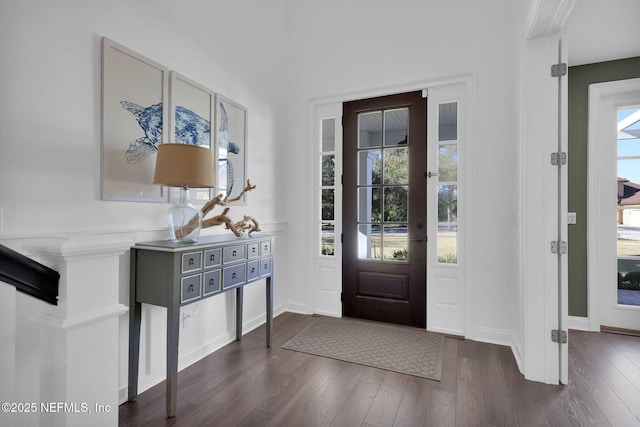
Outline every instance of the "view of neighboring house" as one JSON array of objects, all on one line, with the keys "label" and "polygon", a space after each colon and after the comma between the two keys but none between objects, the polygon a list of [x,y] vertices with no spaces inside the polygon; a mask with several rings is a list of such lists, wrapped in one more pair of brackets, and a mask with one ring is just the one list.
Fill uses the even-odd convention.
[{"label": "view of neighboring house", "polygon": [[[632,182],[624,178],[618,177],[618,224],[627,225],[640,226],[640,184]],[[630,208],[636,205],[636,209]]]}]

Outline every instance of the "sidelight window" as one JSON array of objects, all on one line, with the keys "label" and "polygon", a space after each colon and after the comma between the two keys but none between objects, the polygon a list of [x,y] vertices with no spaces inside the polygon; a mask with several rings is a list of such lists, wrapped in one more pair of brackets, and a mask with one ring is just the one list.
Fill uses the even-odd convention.
[{"label": "sidelight window", "polygon": [[457,210],[458,198],[458,125],[457,102],[438,104],[438,157],[437,161],[438,169],[438,214],[437,257],[439,263],[450,264],[458,264],[458,214]]},{"label": "sidelight window", "polygon": [[329,256],[335,256],[335,232],[336,228],[335,205],[336,184],[335,169],[335,161],[336,151],[335,118],[325,118],[321,120],[320,128],[321,138],[319,161],[320,161],[319,193],[321,198],[320,203],[320,222],[319,226],[320,238],[320,255]]}]

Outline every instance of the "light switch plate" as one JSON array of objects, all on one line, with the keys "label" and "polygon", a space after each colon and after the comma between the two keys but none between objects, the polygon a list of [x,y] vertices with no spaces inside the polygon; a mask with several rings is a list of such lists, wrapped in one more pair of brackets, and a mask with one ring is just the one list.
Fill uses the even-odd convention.
[{"label": "light switch plate", "polygon": [[567,219],[567,223],[570,224],[576,224],[577,219],[576,217],[576,213],[574,212],[568,212]]}]

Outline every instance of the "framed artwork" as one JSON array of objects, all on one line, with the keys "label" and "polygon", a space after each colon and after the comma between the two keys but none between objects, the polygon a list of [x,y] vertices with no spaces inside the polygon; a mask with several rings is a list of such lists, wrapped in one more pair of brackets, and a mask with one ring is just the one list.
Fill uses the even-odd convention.
[{"label": "framed artwork", "polygon": [[101,199],[108,200],[158,202],[168,202],[167,191],[161,186],[153,184],[153,180],[157,148],[167,133],[168,113],[166,108],[168,93],[169,69],[118,44],[107,38],[102,38],[102,154],[101,177]]},{"label": "framed artwork", "polygon": [[[204,146],[214,150],[214,158],[216,158],[216,146],[211,131],[215,113],[215,96],[214,92],[174,71],[171,71],[169,89],[170,93],[169,132],[171,136],[167,142],[190,144]],[[190,199],[195,204],[204,204],[215,196],[215,189],[190,189]],[[179,200],[180,188],[169,188],[169,199],[173,202]],[[212,168],[217,167],[213,163]]]},{"label": "framed artwork", "polygon": [[[247,109],[240,105],[218,94],[216,94],[216,137],[218,152],[217,192],[231,198],[238,196],[245,187],[247,178]],[[241,199],[233,204],[246,205],[246,193]]]}]

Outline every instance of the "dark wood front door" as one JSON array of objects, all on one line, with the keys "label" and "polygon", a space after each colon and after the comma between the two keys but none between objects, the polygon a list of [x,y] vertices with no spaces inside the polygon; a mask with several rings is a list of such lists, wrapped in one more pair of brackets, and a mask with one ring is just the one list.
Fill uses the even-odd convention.
[{"label": "dark wood front door", "polygon": [[426,322],[426,102],[421,91],[343,103],[343,142],[344,146],[343,187],[343,316],[354,317],[425,328]]}]

